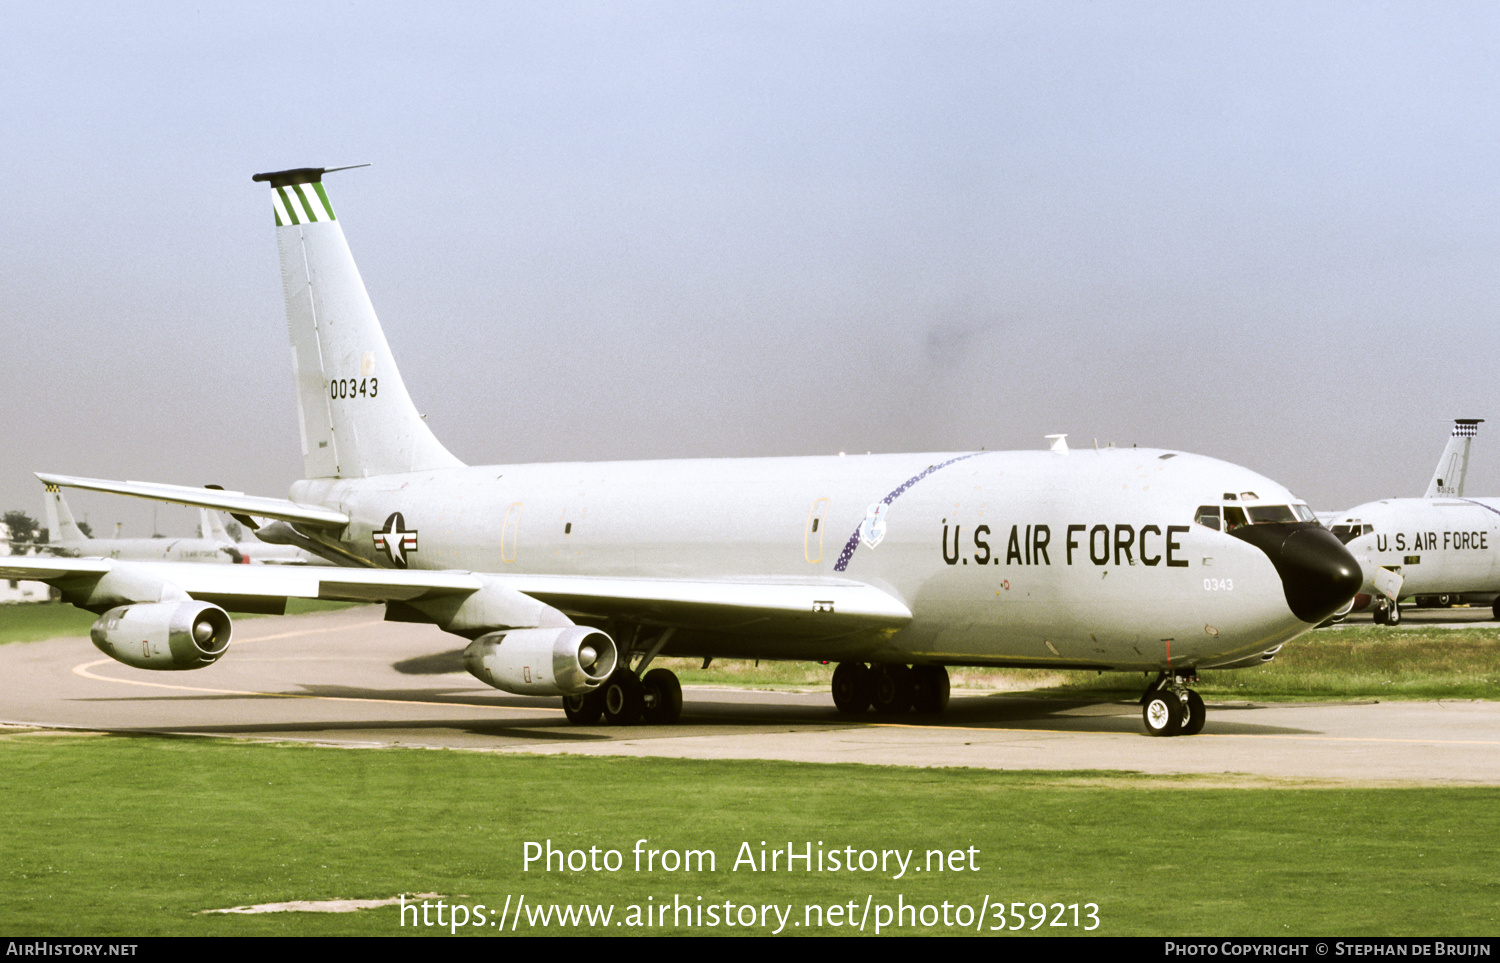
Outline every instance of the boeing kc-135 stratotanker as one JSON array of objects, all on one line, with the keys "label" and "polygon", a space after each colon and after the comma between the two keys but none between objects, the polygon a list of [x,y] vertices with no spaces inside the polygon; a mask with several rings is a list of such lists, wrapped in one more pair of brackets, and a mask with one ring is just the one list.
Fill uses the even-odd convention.
[{"label": "boeing kc-135 stratotanker", "polygon": [[322,182],[325,168],[254,175],[272,188],[306,476],[284,501],[215,489],[42,475],[43,482],[215,508],[260,525],[259,537],[316,551],[344,567],[295,569],[71,559],[0,558],[0,577],[49,580],[71,602],[101,615],[91,633],[98,648],[126,664],[161,670],[205,667],[226,654],[232,630],[228,611],[280,611],[290,596],[386,602],[386,619],[429,622],[468,640],[464,664],[481,681],[510,692],[559,697],[575,723],[674,722],[681,712],[681,688],[673,672],[650,666],[659,656],[834,661],[833,700],[846,713],[940,711],[948,700],[948,666],[1009,666],[1156,672],[1142,702],[1146,729],[1154,735],[1196,734],[1205,722],[1204,703],[1188,686],[1200,670],[1261,665],[1285,643],[1347,606],[1362,581],[1355,559],[1290,490],[1245,468],[1178,451],[1138,449],[1069,450],[1063,438],[1038,451],[464,466],[438,442],[410,400]]}]

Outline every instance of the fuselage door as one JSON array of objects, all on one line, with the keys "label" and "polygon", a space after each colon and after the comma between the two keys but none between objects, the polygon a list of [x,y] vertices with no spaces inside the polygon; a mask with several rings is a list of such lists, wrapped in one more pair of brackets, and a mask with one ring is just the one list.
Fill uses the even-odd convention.
[{"label": "fuselage door", "polygon": [[517,550],[519,524],[523,503],[517,502],[512,504],[509,508],[503,524],[501,541],[502,561],[506,563],[515,562]]}]

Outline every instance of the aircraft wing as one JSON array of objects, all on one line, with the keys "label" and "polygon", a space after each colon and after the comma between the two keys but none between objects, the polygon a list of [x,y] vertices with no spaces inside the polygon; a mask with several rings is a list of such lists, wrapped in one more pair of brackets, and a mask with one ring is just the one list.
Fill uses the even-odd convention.
[{"label": "aircraft wing", "polygon": [[486,577],[556,608],[573,617],[622,617],[651,624],[730,632],[752,630],[773,634],[824,635],[864,629],[899,628],[911,620],[912,612],[902,601],[877,587],[847,579],[731,579],[709,580],[510,574]]},{"label": "aircraft wing", "polygon": [[35,474],[45,485],[96,491],[221,510],[232,513],[278,519],[321,530],[341,531],[349,522],[348,516],[341,512],[320,506],[300,504],[289,500],[249,495],[240,492],[136,481],[117,481],[42,473]]},{"label": "aircraft wing", "polygon": [[433,606],[453,610],[466,605],[471,595],[495,619],[490,628],[520,623],[503,617],[534,613],[511,602],[521,596],[549,605],[571,617],[622,618],[649,624],[728,633],[744,632],[826,638],[864,630],[899,629],[912,619],[908,606],[880,588],[846,579],[786,579],[704,580],[551,575],[496,575],[473,572],[297,566],[208,565],[185,562],[120,561],[111,559],[0,556],[0,578],[34,580],[57,585],[69,600],[118,605],[122,592],[144,596],[121,600],[157,601],[163,585],[175,586],[198,601],[209,601],[231,611],[280,612],[289,598],[404,604],[433,616]]}]

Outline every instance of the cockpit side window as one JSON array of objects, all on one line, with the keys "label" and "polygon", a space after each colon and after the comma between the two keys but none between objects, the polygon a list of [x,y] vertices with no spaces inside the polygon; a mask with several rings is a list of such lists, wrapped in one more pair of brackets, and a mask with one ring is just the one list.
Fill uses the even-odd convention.
[{"label": "cockpit side window", "polygon": [[1225,506],[1224,511],[1225,531],[1231,531],[1249,524],[1243,508],[1236,506]]},{"label": "cockpit side window", "polygon": [[1194,521],[1199,524],[1216,531],[1221,531],[1220,508],[1216,505],[1207,505],[1199,507],[1196,511]]},{"label": "cockpit side window", "polygon": [[1347,544],[1354,539],[1374,532],[1374,526],[1370,524],[1362,524],[1356,521],[1337,524],[1331,528],[1332,533],[1343,543]]}]

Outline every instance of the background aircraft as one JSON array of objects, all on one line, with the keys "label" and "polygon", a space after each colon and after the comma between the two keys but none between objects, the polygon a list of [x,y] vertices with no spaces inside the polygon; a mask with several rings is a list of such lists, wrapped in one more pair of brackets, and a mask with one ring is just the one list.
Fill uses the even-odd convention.
[{"label": "background aircraft", "polygon": [[272,187],[307,477],[283,500],[208,489],[44,475],[43,482],[196,505],[275,520],[260,535],[338,558],[352,567],[290,572],[147,563],[11,563],[3,569],[57,583],[68,600],[102,614],[92,633],[100,649],[128,664],[165,669],[200,668],[224,655],[232,631],[225,609],[273,605],[297,595],[386,601],[388,619],[430,622],[469,640],[464,663],[478,679],[512,692],[560,695],[575,722],[674,721],[681,710],[681,689],[671,672],[648,668],[658,655],[835,660],[834,701],[846,712],[938,710],[946,703],[949,664],[1148,670],[1159,674],[1142,700],[1146,730],[1157,735],[1198,732],[1205,722],[1204,702],[1187,686],[1200,669],[1254,665],[1349,602],[1360,580],[1354,559],[1291,491],[1242,467],[1177,451],[1125,449],[992,452],[465,467],[436,440],[410,400],[322,183],[323,168],[255,175]]},{"label": "background aircraft", "polygon": [[82,531],[58,486],[47,484],[44,496],[44,515],[49,531],[49,542],[35,547],[47,554],[56,556],[194,562],[210,564],[238,563],[245,564],[331,564],[326,560],[291,546],[270,544],[255,539],[235,541],[213,511],[201,507],[198,537],[93,538]]},{"label": "background aircraft", "polygon": [[1483,419],[1456,419],[1446,446],[1423,498],[1391,498],[1370,502],[1328,517],[1331,532],[1346,544],[1360,562],[1364,582],[1353,606],[1359,609],[1374,603],[1376,624],[1400,624],[1402,598],[1416,598],[1423,604],[1445,604],[1458,597],[1476,598],[1492,604],[1496,618],[1500,618],[1500,602],[1494,599],[1500,588],[1500,498],[1464,498],[1471,443]]},{"label": "background aircraft", "polygon": [[251,564],[288,565],[330,565],[334,563],[327,559],[293,546],[269,543],[256,538],[252,531],[247,533],[249,537],[236,539],[225,527],[216,512],[201,508],[200,536],[231,545],[240,558]]},{"label": "background aircraft", "polygon": [[49,532],[49,541],[36,547],[53,556],[196,562],[210,564],[226,564],[246,561],[220,524],[217,533],[212,533],[211,511],[200,510],[200,537],[94,538],[85,534],[78,525],[58,486],[47,485],[44,496],[44,516]]}]

